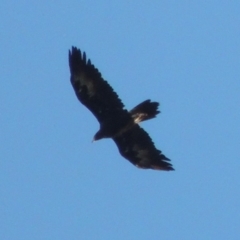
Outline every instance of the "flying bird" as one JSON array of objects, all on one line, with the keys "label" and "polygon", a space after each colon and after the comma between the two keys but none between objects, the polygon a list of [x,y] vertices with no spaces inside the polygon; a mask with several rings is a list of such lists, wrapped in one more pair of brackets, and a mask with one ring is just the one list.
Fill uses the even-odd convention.
[{"label": "flying bird", "polygon": [[112,138],[116,144],[121,155],[139,168],[148,169],[165,170],[167,171],[174,170],[167,157],[159,150],[155,146],[148,133],[139,126],[139,123],[156,117],[159,112],[158,108],[159,103],[146,100],[141,103],[128,112],[125,108],[124,105],[116,93],[106,80],[103,79],[101,74],[86,56],[86,53],[75,47],[69,50],[69,64],[71,76],[70,80],[76,95],[80,102],[88,108],[97,119],[100,125],[100,129],[94,136],[93,141],[99,140],[105,138]]}]

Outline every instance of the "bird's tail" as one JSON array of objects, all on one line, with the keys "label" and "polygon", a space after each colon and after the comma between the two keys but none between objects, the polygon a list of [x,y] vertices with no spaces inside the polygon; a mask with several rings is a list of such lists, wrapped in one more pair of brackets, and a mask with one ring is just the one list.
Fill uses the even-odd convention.
[{"label": "bird's tail", "polygon": [[131,110],[130,113],[132,115],[132,119],[133,117],[135,123],[137,123],[154,118],[155,118],[158,113],[160,113],[160,111],[158,109],[159,103],[157,102],[150,102],[152,101],[148,99],[138,105]]}]

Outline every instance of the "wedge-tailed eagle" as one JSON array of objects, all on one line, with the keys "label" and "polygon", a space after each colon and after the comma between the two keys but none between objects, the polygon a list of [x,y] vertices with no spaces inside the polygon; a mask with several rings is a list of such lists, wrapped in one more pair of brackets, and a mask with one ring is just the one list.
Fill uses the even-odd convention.
[{"label": "wedge-tailed eagle", "polygon": [[164,156],[161,151],[157,149],[148,134],[139,125],[140,122],[150,119],[155,118],[159,112],[158,109],[159,103],[148,100],[141,103],[130,111],[126,110],[122,102],[109,84],[102,78],[101,74],[86,56],[85,52],[82,53],[79,48],[73,47],[69,52],[69,63],[71,76],[70,80],[77,97],[83,105],[87,107],[99,121],[100,129],[95,135],[93,140],[99,140],[103,138],[112,138],[116,144],[121,155],[137,167],[145,169],[170,170],[174,170],[167,157]]}]

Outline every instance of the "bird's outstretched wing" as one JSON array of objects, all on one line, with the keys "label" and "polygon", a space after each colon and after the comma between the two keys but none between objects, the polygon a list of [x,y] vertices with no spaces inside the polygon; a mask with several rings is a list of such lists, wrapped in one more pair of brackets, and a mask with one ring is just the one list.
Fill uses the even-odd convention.
[{"label": "bird's outstretched wing", "polygon": [[98,120],[101,124],[106,119],[111,119],[120,115],[121,114],[128,114],[127,110],[125,110],[122,102],[109,84],[102,78],[101,74],[95,66],[91,63],[90,59],[87,60],[85,52],[81,53],[81,51],[75,47],[71,47],[73,48],[69,51],[69,63],[71,75],[71,82],[77,96],[81,103],[85,105],[94,115]]},{"label": "bird's outstretched wing", "polygon": [[146,132],[138,125],[134,125],[131,129],[113,138],[118,148],[120,153],[123,157],[127,159],[133,164],[138,167],[146,169],[167,170],[165,171],[174,170],[172,166],[169,162],[170,160],[162,154],[160,150],[156,149],[152,141],[147,132]]}]

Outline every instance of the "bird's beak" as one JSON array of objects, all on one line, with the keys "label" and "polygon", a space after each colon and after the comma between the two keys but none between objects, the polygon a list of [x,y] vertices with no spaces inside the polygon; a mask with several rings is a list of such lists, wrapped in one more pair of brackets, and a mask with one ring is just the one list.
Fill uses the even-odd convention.
[{"label": "bird's beak", "polygon": [[92,141],[92,143],[95,142],[95,138],[93,138]]}]

